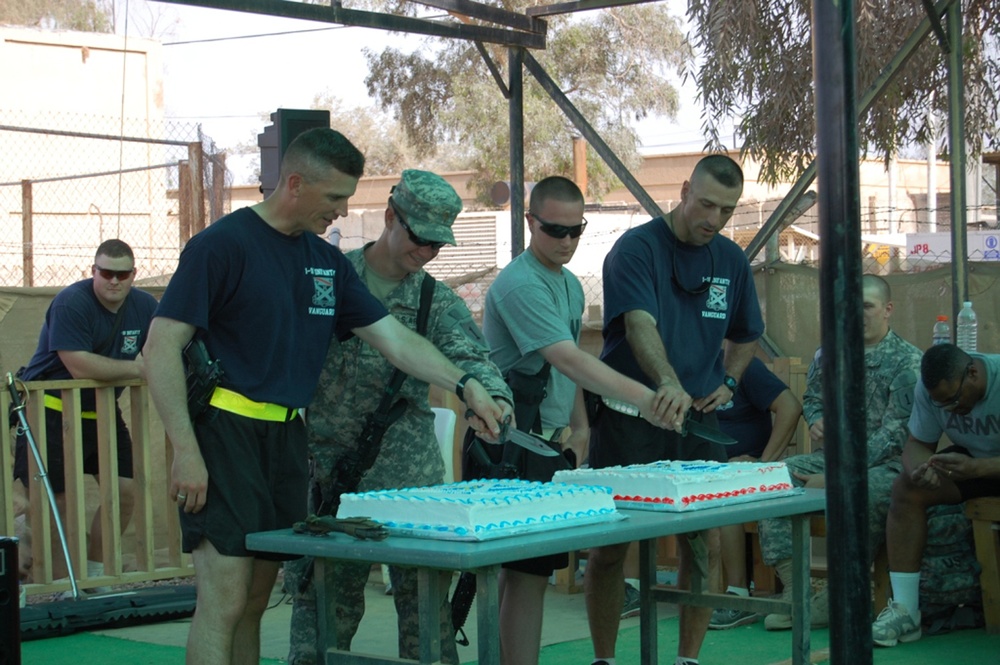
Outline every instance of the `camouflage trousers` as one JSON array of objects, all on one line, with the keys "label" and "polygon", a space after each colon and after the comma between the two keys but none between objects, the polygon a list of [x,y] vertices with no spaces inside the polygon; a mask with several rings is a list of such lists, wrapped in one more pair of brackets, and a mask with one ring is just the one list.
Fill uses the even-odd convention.
[{"label": "camouflage trousers", "polygon": [[[315,587],[312,581],[300,592],[304,575],[312,558],[306,558],[286,562],[284,569],[284,589],[293,599],[293,605],[290,634],[289,665],[317,665],[316,650],[316,624],[317,616]],[[365,610],[364,590],[371,570],[370,563],[336,562],[326,566],[328,579],[335,580],[336,597],[333,602],[337,625],[337,649],[349,650]],[[419,628],[418,578],[416,569],[391,565],[389,570],[397,616],[399,658],[420,660]],[[459,664],[448,593],[452,579],[452,572],[441,572],[438,577],[441,597],[440,614],[442,663]]]},{"label": "camouflage trousers", "polygon": [[[886,523],[893,482],[902,470],[901,462],[897,459],[868,468],[868,510],[869,564],[871,564],[878,549],[885,540]],[[765,563],[773,566],[779,561],[792,558],[792,528],[791,519],[785,518],[760,520],[758,527],[762,557]],[[812,474],[825,473],[825,459],[822,452],[808,454],[792,456],[784,460],[791,473]],[[793,476],[793,481],[798,487],[803,484]]]}]

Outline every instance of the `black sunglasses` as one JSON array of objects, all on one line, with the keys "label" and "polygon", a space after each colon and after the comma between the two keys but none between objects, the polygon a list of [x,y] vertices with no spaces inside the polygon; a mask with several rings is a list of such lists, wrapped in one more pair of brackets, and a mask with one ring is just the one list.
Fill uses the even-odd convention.
[{"label": "black sunglasses", "polygon": [[582,234],[588,223],[584,217],[581,224],[573,226],[568,226],[547,222],[534,213],[530,212],[528,214],[532,216],[539,224],[540,229],[547,235],[556,239],[562,239],[568,236],[574,239],[579,238]]},{"label": "black sunglasses", "polygon": [[407,223],[394,202],[390,198],[389,203],[394,212],[396,219],[407,233],[411,242],[415,245],[421,247],[429,247],[433,250],[439,250],[447,243],[442,241],[432,241],[421,238],[413,232]]},{"label": "black sunglasses", "polygon": [[113,278],[117,278],[120,283],[128,279],[135,273],[135,268],[127,270],[112,270],[95,265],[93,267],[103,279],[110,281]]},{"label": "black sunglasses", "polygon": [[690,295],[701,295],[708,291],[714,279],[714,256],[710,246],[707,247],[710,260],[710,276],[709,280],[703,282],[698,286],[692,289],[687,288],[681,281],[677,271],[677,262],[676,239],[675,242],[675,250],[672,259],[672,280],[681,290]]},{"label": "black sunglasses", "polygon": [[938,408],[946,410],[953,408],[958,405],[962,397],[962,393],[965,380],[967,377],[974,364],[971,360],[966,367],[963,374],[957,391],[952,397],[942,402],[932,400],[933,405]]}]

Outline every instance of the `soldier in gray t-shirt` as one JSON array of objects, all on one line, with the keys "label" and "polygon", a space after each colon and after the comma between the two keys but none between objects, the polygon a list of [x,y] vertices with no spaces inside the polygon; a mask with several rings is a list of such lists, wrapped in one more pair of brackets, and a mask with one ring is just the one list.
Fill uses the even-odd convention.
[{"label": "soldier in gray t-shirt", "polygon": [[[1000,370],[1000,355],[968,354],[950,343],[931,347],[923,356],[921,363],[921,380],[915,388],[914,405],[909,422],[910,433],[902,454],[903,470],[893,485],[886,534],[893,599],[873,624],[873,642],[881,646],[895,646],[898,641],[911,642],[921,637],[919,602],[920,564],[927,538],[928,508],[939,505],[950,505],[981,496],[1000,496],[1000,382],[994,380]],[[941,435],[946,434],[953,446],[936,453]]]},{"label": "soldier in gray t-shirt", "polygon": [[[540,406],[540,430],[548,440],[568,425],[570,433],[562,443],[564,449],[571,448],[579,461],[585,460],[590,431],[585,412],[581,388],[637,407],[638,413],[656,426],[663,426],[666,407],[648,387],[617,372],[578,346],[585,297],[579,281],[565,266],[575,252],[587,223],[583,216],[585,199],[577,186],[565,177],[546,177],[533,188],[526,217],[531,236],[529,247],[500,272],[487,294],[483,330],[490,347],[490,357],[508,377],[511,371],[535,376],[546,362],[551,366],[545,396]],[[551,556],[506,563],[500,577],[500,635],[504,662],[536,665],[540,647],[543,601],[547,580],[556,564]],[[529,429],[533,423],[517,423],[520,429]]]}]

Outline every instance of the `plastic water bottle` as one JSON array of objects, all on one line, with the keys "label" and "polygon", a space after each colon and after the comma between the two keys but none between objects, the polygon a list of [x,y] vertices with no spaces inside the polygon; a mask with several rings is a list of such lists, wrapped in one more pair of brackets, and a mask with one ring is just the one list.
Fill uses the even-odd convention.
[{"label": "plastic water bottle", "polygon": [[970,301],[966,301],[956,318],[956,341],[958,346],[966,352],[977,352],[977,318]]},{"label": "plastic water bottle", "polygon": [[933,329],[932,345],[947,343],[951,343],[951,338],[950,327],[947,322],[948,317],[944,315],[939,315]]}]

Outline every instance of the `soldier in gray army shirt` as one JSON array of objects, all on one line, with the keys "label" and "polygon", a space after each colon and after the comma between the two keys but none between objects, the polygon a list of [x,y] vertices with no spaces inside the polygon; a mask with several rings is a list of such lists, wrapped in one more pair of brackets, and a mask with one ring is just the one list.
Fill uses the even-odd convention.
[{"label": "soldier in gray army shirt", "polygon": [[[908,434],[906,426],[912,409],[914,388],[918,380],[921,351],[890,330],[889,321],[893,308],[889,286],[881,277],[865,274],[862,279],[865,357],[865,392],[868,462],[869,556],[873,557],[885,537],[885,526],[893,480],[902,470],[900,455]],[[809,487],[824,487],[823,418],[821,357],[818,351],[810,366],[803,401],[803,414],[810,427],[810,436],[817,451],[784,459],[797,483]],[[791,590],[791,523],[789,519],[770,519],[760,521],[759,532],[764,563],[774,566],[787,592]],[[812,626],[826,625],[828,621],[827,594],[821,593],[812,598]],[[791,629],[791,616],[783,614],[770,614],[765,619],[765,627],[769,630]]]},{"label": "soldier in gray army shirt", "polygon": [[[427,171],[406,170],[393,190],[385,214],[385,226],[378,240],[346,254],[372,293],[405,325],[415,331],[425,264],[434,259],[444,243],[455,244],[451,227],[462,206],[460,197],[444,179]],[[314,465],[314,480],[328,493],[332,471],[345,453],[354,449],[367,414],[376,411],[394,368],[379,352],[355,337],[343,342],[333,341],[321,374],[315,400],[308,410],[309,443]],[[407,400],[407,408],[385,433],[375,462],[359,483],[358,491],[424,486],[442,482],[445,468],[434,430],[434,417],[428,401],[428,384],[410,377],[403,382],[397,397]],[[459,367],[474,375],[504,408],[504,417],[511,414],[511,394],[497,367],[489,361],[487,345],[464,302],[446,285],[436,281],[425,336]],[[290,665],[316,664],[315,645],[316,597],[312,582],[299,591],[309,559],[302,559],[285,565],[285,589],[294,596],[289,661]],[[364,590],[371,564],[339,562],[332,573],[337,580],[336,608],[338,625],[337,648],[348,649],[364,613]],[[419,660],[417,578],[415,569],[389,567],[398,620],[400,658]],[[441,574],[441,650],[444,663],[459,663],[447,593],[452,573]]]}]

